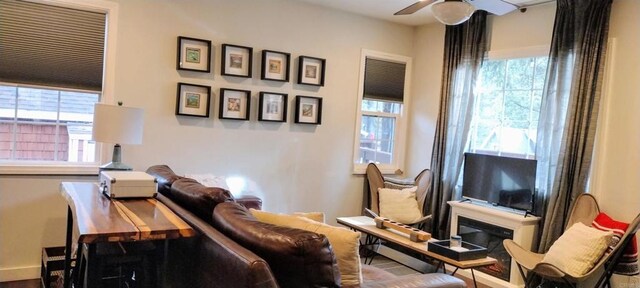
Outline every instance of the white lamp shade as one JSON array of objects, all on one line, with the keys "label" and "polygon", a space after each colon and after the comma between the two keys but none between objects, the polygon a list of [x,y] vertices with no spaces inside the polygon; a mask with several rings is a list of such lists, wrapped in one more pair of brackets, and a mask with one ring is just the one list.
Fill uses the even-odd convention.
[{"label": "white lamp shade", "polygon": [[434,16],[437,20],[444,24],[449,25],[457,25],[462,23],[469,19],[475,11],[474,6],[468,3],[461,0],[462,1],[447,1],[435,3],[431,5],[431,9]]},{"label": "white lamp shade", "polygon": [[119,106],[96,103],[94,107],[94,112],[92,136],[92,140],[100,142],[120,144],[142,144],[144,110],[137,108]]}]

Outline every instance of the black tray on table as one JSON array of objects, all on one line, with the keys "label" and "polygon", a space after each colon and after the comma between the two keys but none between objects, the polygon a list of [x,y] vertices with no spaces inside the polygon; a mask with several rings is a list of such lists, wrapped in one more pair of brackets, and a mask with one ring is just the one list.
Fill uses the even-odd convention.
[{"label": "black tray on table", "polygon": [[483,247],[463,241],[462,242],[461,247],[468,249],[465,251],[460,251],[454,250],[450,248],[450,240],[442,240],[436,241],[428,242],[428,250],[435,253],[457,261],[462,261],[479,259],[487,257],[487,249]]}]

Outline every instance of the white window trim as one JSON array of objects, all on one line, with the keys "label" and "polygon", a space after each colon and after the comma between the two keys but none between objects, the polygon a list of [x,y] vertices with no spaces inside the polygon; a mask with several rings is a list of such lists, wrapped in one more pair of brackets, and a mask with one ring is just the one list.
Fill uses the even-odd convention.
[{"label": "white window trim", "polygon": [[[27,0],[31,2],[97,12],[106,13],[105,49],[103,73],[103,85],[101,93],[101,103],[114,103],[115,72],[118,18],[118,10],[119,4],[114,2],[103,0]],[[60,162],[8,161],[0,161],[0,175],[94,175],[98,173],[98,168],[101,164],[103,159],[109,159],[108,149],[103,149],[104,144],[96,143],[97,158],[95,163]]]},{"label": "white window trim", "polygon": [[407,132],[408,114],[410,102],[411,86],[412,58],[405,56],[365,49],[362,49],[361,54],[357,102],[357,111],[354,136],[353,156],[352,160],[353,168],[353,174],[365,174],[367,163],[363,164],[356,163],[359,157],[360,136],[362,113],[362,103],[364,91],[364,79],[366,58],[370,58],[406,64],[403,103],[400,113],[400,117],[397,117],[397,129],[394,136],[393,162],[390,164],[376,164],[383,174],[398,174],[404,171]]}]

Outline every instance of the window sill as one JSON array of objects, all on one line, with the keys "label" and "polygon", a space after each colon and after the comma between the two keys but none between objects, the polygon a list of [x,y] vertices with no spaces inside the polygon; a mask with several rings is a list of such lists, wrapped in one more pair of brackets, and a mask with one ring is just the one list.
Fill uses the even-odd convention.
[{"label": "window sill", "polygon": [[98,175],[98,165],[94,164],[79,165],[79,164],[27,164],[11,162],[0,162],[0,175]]},{"label": "window sill", "polygon": [[[395,166],[391,166],[377,165],[379,169],[383,175],[391,175],[402,176],[403,174],[402,170]],[[353,175],[362,175],[366,174],[366,169],[367,165],[365,164],[355,164],[353,170]]]}]

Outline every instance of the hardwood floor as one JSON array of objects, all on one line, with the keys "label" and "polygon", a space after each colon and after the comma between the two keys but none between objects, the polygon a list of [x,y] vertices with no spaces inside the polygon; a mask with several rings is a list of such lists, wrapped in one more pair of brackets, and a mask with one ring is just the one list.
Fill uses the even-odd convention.
[{"label": "hardwood floor", "polygon": [[8,282],[0,282],[0,288],[37,288],[41,287],[40,284],[40,279],[33,279],[31,280],[16,281]]}]

